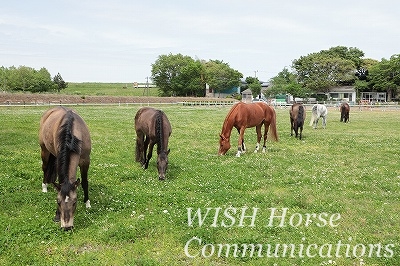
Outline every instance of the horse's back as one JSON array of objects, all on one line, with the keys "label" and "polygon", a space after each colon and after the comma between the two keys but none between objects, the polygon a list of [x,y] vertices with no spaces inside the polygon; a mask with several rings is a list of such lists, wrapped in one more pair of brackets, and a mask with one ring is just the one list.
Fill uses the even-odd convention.
[{"label": "horse's back", "polygon": [[138,111],[135,116],[135,128],[136,132],[142,132],[149,135],[155,134],[154,130],[157,116],[158,112],[161,112],[163,120],[163,127],[164,131],[168,133],[168,135],[170,135],[172,131],[171,125],[168,118],[164,112],[160,110],[150,107],[143,107],[138,110]]},{"label": "horse's back", "polygon": [[41,146],[45,146],[51,153],[55,155],[57,154],[58,140],[58,136],[60,132],[61,128],[67,120],[67,114],[69,111],[74,120],[72,130],[73,135],[77,138],[82,141],[81,149],[83,154],[90,155],[91,145],[91,140],[89,130],[85,122],[76,112],[71,109],[68,109],[64,107],[56,107],[46,111],[42,116],[40,121],[39,142]]},{"label": "horse's back", "polygon": [[249,103],[248,104],[244,103],[241,102],[237,104],[241,103],[240,108],[235,109],[236,113],[239,118],[241,117],[245,119],[244,123],[246,123],[248,128],[253,127],[258,125],[264,121],[270,121],[275,114],[275,110],[270,106],[265,103],[261,102]]},{"label": "horse's back", "polygon": [[312,111],[313,115],[318,116],[326,116],[328,113],[328,111],[325,105],[321,104],[316,104],[312,107]]},{"label": "horse's back", "polygon": [[141,107],[137,112],[135,116],[135,129],[137,133],[142,133],[146,135],[153,135],[155,134],[153,129],[155,128],[156,109],[155,109],[151,107]]},{"label": "horse's back", "polygon": [[304,104],[299,103],[295,103],[291,106],[290,111],[290,117],[295,120],[297,120],[298,116],[301,120],[305,121],[304,120],[306,116],[305,109],[303,105]]}]

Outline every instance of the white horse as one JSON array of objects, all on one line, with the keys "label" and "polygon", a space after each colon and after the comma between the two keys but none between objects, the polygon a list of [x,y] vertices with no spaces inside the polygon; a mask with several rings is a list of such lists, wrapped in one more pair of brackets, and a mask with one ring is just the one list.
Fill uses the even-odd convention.
[{"label": "white horse", "polygon": [[326,128],[326,120],[328,112],[326,106],[321,104],[315,104],[312,108],[312,115],[310,123],[310,125],[311,127],[312,125],[315,130],[317,127],[318,121],[321,116],[323,120],[322,123],[323,128]]}]

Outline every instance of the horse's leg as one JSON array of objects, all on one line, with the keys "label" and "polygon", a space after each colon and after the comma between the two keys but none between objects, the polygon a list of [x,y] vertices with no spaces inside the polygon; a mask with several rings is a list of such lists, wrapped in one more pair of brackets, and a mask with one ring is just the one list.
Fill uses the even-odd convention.
[{"label": "horse's leg", "polygon": [[294,119],[291,117],[290,116],[291,130],[291,136],[293,136],[294,123]]},{"label": "horse's leg", "polygon": [[244,145],[244,135],[245,127],[241,127],[243,128],[238,129],[239,133],[238,144],[238,150],[236,156],[236,157],[240,157],[240,154],[246,150],[242,149]]},{"label": "horse's leg", "polygon": [[148,146],[148,152],[146,161],[144,167],[144,169],[147,169],[148,167],[149,162],[152,157],[153,147],[154,149],[155,142],[151,141],[149,145]]},{"label": "horse's leg", "polygon": [[302,134],[303,126],[302,125],[298,128],[300,129],[299,137],[300,141],[302,138]]},{"label": "horse's leg", "polygon": [[43,174],[42,191],[43,192],[47,192],[47,187],[49,183],[54,183],[56,179],[56,160],[55,156],[50,153],[43,145],[41,148],[42,168]]},{"label": "horse's leg", "polygon": [[144,164],[145,156],[143,151],[144,147],[144,143],[145,135],[141,132],[137,132],[136,145],[136,158],[135,158],[138,163],[139,161],[142,165]]},{"label": "horse's leg", "polygon": [[318,124],[319,117],[318,117],[316,118],[315,118],[313,126],[314,130],[315,129],[317,128],[317,124]]},{"label": "horse's leg", "polygon": [[91,207],[89,198],[88,193],[88,172],[90,161],[90,159],[88,159],[81,165],[80,166],[80,170],[82,182],[81,183],[84,193],[84,203],[86,204],[86,208],[90,208]]},{"label": "horse's leg", "polygon": [[[241,143],[240,142],[241,149],[241,153],[245,153],[246,149],[246,146],[244,141],[244,137],[243,136]],[[237,128],[238,133],[240,136],[240,128]],[[238,146],[239,148],[239,145]]]},{"label": "horse's leg", "polygon": [[295,138],[299,137],[298,136],[298,124],[296,120],[294,123],[294,124],[293,128],[295,133]]},{"label": "horse's leg", "polygon": [[147,135],[143,143],[143,150],[142,152],[143,156],[142,167],[145,169],[147,169],[146,164],[148,159],[147,156],[147,150],[149,146],[150,139]]},{"label": "horse's leg", "polygon": [[256,147],[254,153],[257,153],[259,149],[260,145],[261,137],[261,128],[262,124],[256,126],[257,140]]},{"label": "horse's leg", "polygon": [[264,122],[264,139],[262,152],[265,153],[266,151],[266,144],[268,132],[269,126],[270,125]]},{"label": "horse's leg", "polygon": [[323,116],[322,125],[325,130],[326,127],[326,116]]},{"label": "horse's leg", "polygon": [[41,149],[42,167],[43,175],[42,188],[42,192],[47,192],[47,187],[48,181],[46,177],[46,175],[48,164],[50,154],[43,146]]}]

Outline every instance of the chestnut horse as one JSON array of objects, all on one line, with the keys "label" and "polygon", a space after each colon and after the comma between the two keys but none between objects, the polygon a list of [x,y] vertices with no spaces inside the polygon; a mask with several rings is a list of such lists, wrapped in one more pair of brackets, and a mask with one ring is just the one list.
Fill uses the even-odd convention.
[{"label": "chestnut horse", "polygon": [[[80,179],[76,179],[77,168],[79,165],[82,182],[82,187],[84,191],[84,201],[88,209],[90,206],[90,201],[88,195],[88,171],[90,162],[91,142],[89,131],[87,126],[83,119],[76,113],[73,110],[62,107],[55,107],[45,112],[40,120],[39,143],[41,148],[42,168],[44,175],[42,186],[42,191],[47,193],[47,184],[52,183],[58,191],[57,200],[58,205],[54,221],[61,221],[61,228],[68,230],[73,229],[74,216],[77,199],[77,188],[80,183]],[[58,184],[55,182],[58,175]]]},{"label": "chestnut horse", "polygon": [[304,106],[300,103],[295,103],[291,106],[290,111],[291,133],[291,136],[293,136],[293,130],[295,133],[295,137],[297,138],[299,134],[299,138],[301,141],[302,137],[302,134],[304,123],[306,116],[306,114]]},{"label": "chestnut horse", "polygon": [[350,107],[348,103],[347,102],[343,102],[345,103],[342,103],[340,107],[341,115],[340,122],[344,122],[345,123],[349,121],[349,117]]},{"label": "chestnut horse", "polygon": [[[170,123],[166,115],[163,111],[148,107],[143,107],[136,112],[135,121],[135,129],[137,137],[136,140],[136,161],[141,163],[144,169],[148,168],[149,161],[151,158],[154,145],[157,144],[157,164],[159,180],[164,180],[168,164],[168,156],[170,152],[168,148],[168,141],[172,131]],[[148,154],[146,155],[148,148]]]},{"label": "chestnut horse", "polygon": [[257,137],[257,142],[255,152],[258,152],[262,135],[261,134],[261,128],[263,124],[265,128],[264,135],[263,153],[266,151],[266,144],[268,129],[269,127],[271,130],[272,138],[276,141],[278,141],[278,137],[276,125],[276,114],[273,108],[262,102],[251,103],[247,104],[248,103],[239,102],[233,106],[227,115],[223,124],[219,143],[220,145],[218,155],[225,155],[230,148],[230,137],[233,126],[237,129],[239,134],[238,145],[238,150],[236,156],[240,158],[240,154],[245,152],[246,148],[244,142],[244,133],[246,128],[256,127]]}]

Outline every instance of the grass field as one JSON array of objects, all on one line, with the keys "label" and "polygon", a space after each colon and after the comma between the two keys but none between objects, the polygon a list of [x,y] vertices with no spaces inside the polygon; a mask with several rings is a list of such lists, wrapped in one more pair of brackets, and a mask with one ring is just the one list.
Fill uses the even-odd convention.
[{"label": "grass field", "polygon": [[75,95],[88,96],[86,95],[103,96],[105,95],[110,96],[158,96],[158,88],[134,88],[132,83],[102,83],[85,82],[81,83],[69,83],[67,88],[62,91],[63,94]]},{"label": "grass field", "polygon": [[[288,109],[277,109],[279,142],[269,142],[267,153],[254,154],[255,129],[247,129],[245,136],[249,151],[239,158],[235,157],[237,132],[232,132],[231,147],[226,156],[217,156],[218,138],[228,107],[188,107],[163,105],[159,106],[167,113],[173,128],[170,144],[169,166],[166,181],[158,181],[155,159],[150,162],[149,169],[143,170],[134,160],[134,137],[133,118],[139,106],[74,106],[86,121],[91,131],[92,143],[92,162],[89,171],[89,192],[92,208],[84,209],[82,188],[78,190],[79,201],[75,217],[74,230],[65,232],[53,220],[56,204],[56,193],[50,188],[48,193],[41,193],[42,174],[40,154],[37,137],[39,120],[46,107],[0,107],[1,136],[0,163],[0,265],[241,265],[245,263],[249,265],[397,265],[400,259],[400,133],[400,113],[396,111],[367,111],[351,110],[349,124],[339,123],[339,112],[335,109],[329,109],[327,129],[313,129],[308,126],[310,115],[308,110],[303,142],[290,136]],[[204,219],[202,224],[193,214],[199,209]],[[256,246],[251,254],[251,244]]]}]

